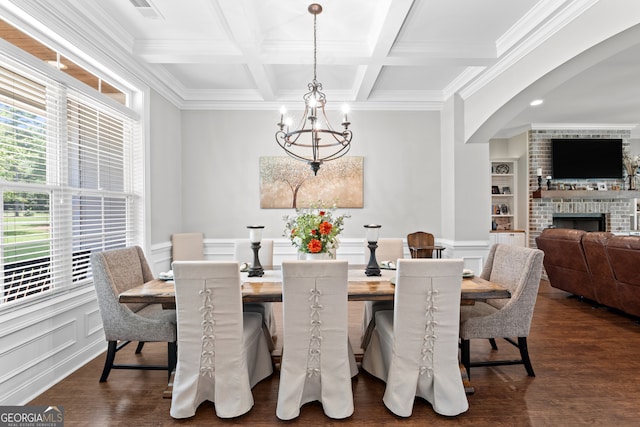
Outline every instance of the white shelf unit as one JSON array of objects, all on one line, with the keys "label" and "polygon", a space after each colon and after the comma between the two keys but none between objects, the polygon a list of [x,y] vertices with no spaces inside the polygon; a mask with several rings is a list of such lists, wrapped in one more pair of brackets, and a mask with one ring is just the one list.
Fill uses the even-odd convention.
[{"label": "white shelf unit", "polygon": [[496,244],[498,243],[524,247],[526,246],[526,236],[524,231],[499,232],[490,232],[490,245]]},{"label": "white shelf unit", "polygon": [[511,159],[493,159],[491,163],[491,209],[492,229],[501,230],[513,230],[517,228],[516,220],[517,216],[517,164],[515,160]]}]

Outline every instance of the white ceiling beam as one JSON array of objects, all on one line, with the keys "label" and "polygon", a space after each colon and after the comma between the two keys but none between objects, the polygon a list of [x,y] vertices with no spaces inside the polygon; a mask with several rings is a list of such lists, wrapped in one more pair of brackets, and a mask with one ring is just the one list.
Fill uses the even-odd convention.
[{"label": "white ceiling beam", "polygon": [[273,84],[270,80],[262,60],[259,47],[263,42],[257,31],[260,27],[259,22],[260,17],[257,16],[255,9],[248,9],[244,7],[246,3],[235,0],[218,0],[212,2],[213,6],[219,10],[221,18],[226,24],[226,29],[229,35],[230,39],[235,41],[237,49],[239,50],[256,85],[259,92],[265,101],[275,100]]},{"label": "white ceiling beam", "polygon": [[[344,65],[365,64],[418,66],[433,65],[486,65],[495,63],[496,59],[495,51],[489,46],[479,46],[441,45],[437,47],[420,44],[405,45],[401,47],[396,46],[392,55],[369,55],[369,46],[362,43],[334,42],[336,43],[319,43],[318,64]],[[203,63],[238,64],[247,62],[249,55],[259,56],[257,52],[251,53],[252,48],[239,49],[237,44],[226,42],[215,42],[204,40],[137,40],[134,45],[134,53],[150,63],[166,64],[171,63]],[[313,64],[313,59],[309,54],[308,46],[303,47],[301,43],[280,42],[261,44],[260,62],[266,64]]]},{"label": "white ceiling beam", "polygon": [[[388,57],[392,47],[413,4],[413,0],[390,0],[386,10],[382,10],[380,15],[376,17],[377,24],[372,31],[370,42],[371,50],[371,57],[373,61],[381,61]],[[359,68],[356,78],[356,86],[354,87],[355,99],[361,101],[368,99],[374,87],[378,77],[382,69],[382,65],[364,65]]]}]

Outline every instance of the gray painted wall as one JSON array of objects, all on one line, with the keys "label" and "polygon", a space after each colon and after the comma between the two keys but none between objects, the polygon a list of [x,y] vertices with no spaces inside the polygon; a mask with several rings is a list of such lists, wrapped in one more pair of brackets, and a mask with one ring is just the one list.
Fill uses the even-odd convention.
[{"label": "gray painted wall", "polygon": [[[203,231],[206,238],[237,238],[247,236],[246,224],[265,224],[265,237],[277,238],[282,236],[283,226],[282,216],[291,213],[291,209],[259,209],[259,157],[284,155],[274,139],[278,118],[278,112],[252,111],[183,111],[181,115],[182,167],[182,231]],[[364,209],[346,209],[352,216],[346,222],[343,236],[357,238],[364,236],[363,224],[376,223],[382,224],[381,237],[404,237],[409,232],[421,229],[441,236],[440,200],[441,196],[440,117],[438,112],[368,112],[354,112],[350,115],[354,136],[350,155],[364,157]],[[166,229],[161,233],[154,231],[154,244],[165,240]],[[163,211],[163,202],[153,199],[152,207]],[[163,168],[155,168],[154,176],[165,173]],[[170,221],[166,220],[163,224],[166,228]]]},{"label": "gray painted wall", "polygon": [[182,231],[182,209],[181,205],[182,183],[182,168],[181,119],[180,110],[154,91],[151,91],[150,100],[150,140],[149,147],[150,171],[149,188],[147,192],[151,199],[149,204],[150,208],[149,214],[151,225],[150,229],[151,237],[151,244],[169,241],[172,233]]}]

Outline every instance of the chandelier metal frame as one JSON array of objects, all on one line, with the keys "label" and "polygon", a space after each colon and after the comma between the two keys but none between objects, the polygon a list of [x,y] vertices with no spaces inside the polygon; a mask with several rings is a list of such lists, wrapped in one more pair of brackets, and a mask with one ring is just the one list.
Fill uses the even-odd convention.
[{"label": "chandelier metal frame", "polygon": [[[278,130],[275,135],[276,141],[288,155],[295,159],[308,163],[316,176],[322,162],[338,159],[349,151],[353,132],[349,128],[350,123],[346,112],[344,112],[342,124],[343,130],[335,130],[331,125],[325,112],[326,96],[322,91],[322,84],[317,81],[317,15],[322,12],[322,6],[315,3],[309,6],[308,10],[314,17],[313,39],[314,51],[313,81],[308,84],[309,92],[303,96],[305,109],[297,128],[291,131],[282,109]],[[310,134],[310,142],[305,142],[305,138],[300,139],[301,135]],[[322,136],[326,136],[326,142],[322,141]]]}]

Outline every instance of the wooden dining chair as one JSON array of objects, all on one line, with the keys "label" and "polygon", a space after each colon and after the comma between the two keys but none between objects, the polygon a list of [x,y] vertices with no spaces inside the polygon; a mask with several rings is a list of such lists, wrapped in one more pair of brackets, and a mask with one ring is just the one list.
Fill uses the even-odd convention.
[{"label": "wooden dining chair", "polygon": [[407,235],[407,242],[410,252],[412,258],[433,258],[433,249],[422,249],[422,248],[434,246],[435,242],[434,236],[433,234],[421,231],[417,231]]}]

